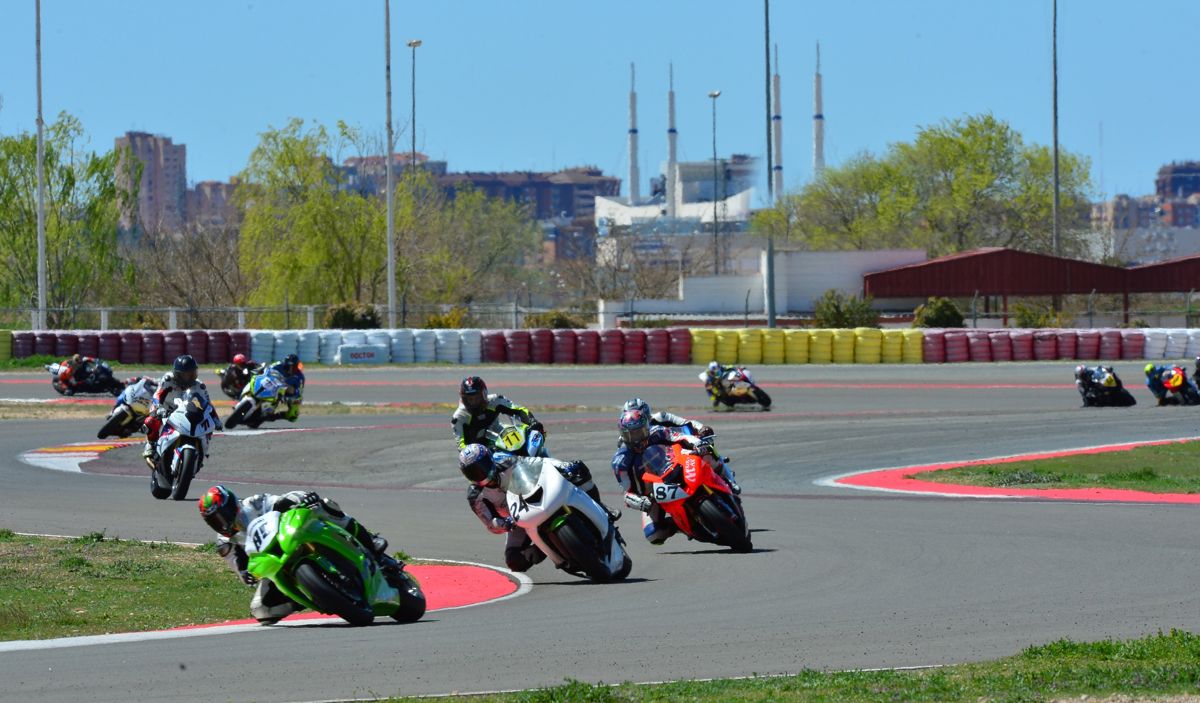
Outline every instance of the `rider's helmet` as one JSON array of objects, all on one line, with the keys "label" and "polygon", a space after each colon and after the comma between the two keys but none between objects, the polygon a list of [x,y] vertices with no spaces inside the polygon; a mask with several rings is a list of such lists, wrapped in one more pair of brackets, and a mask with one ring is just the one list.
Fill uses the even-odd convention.
[{"label": "rider's helmet", "polygon": [[638,409],[625,411],[619,420],[620,436],[627,446],[636,451],[641,452],[648,446],[649,438],[649,418]]},{"label": "rider's helmet", "polygon": [[295,354],[288,354],[283,358],[282,363],[285,374],[290,376],[296,374],[300,368],[300,362],[298,356]]},{"label": "rider's helmet", "polygon": [[490,450],[482,444],[469,444],[460,451],[459,460],[460,470],[466,479],[479,486],[496,486],[498,472]]},{"label": "rider's helmet", "polygon": [[470,376],[463,379],[460,383],[460,388],[459,393],[462,404],[469,412],[473,413],[483,409],[486,405],[487,401],[487,387],[483,379],[477,376]]},{"label": "rider's helmet", "polygon": [[198,505],[203,520],[215,531],[229,538],[244,527],[241,518],[241,505],[234,493],[222,485],[212,486],[199,500]]},{"label": "rider's helmet", "polygon": [[248,364],[248,359],[244,353],[238,353],[233,357],[232,362],[235,366],[243,367]]},{"label": "rider's helmet", "polygon": [[1083,381],[1088,380],[1090,374],[1088,368],[1084,365],[1080,364],[1075,367],[1075,376],[1076,380]]},{"label": "rider's helmet", "polygon": [[1148,378],[1154,373],[1156,366],[1152,363],[1148,363],[1144,368],[1144,373]]},{"label": "rider's helmet", "polygon": [[70,360],[72,364],[79,365],[82,361],[82,357],[78,352],[72,355]]},{"label": "rider's helmet", "polygon": [[631,410],[639,410],[648,418],[650,418],[652,414],[651,408],[647,402],[640,398],[636,397],[626,401],[622,408],[622,413]]},{"label": "rider's helmet", "polygon": [[190,387],[195,384],[198,378],[198,365],[195,359],[191,355],[185,354],[175,358],[173,365],[173,378],[179,387],[185,389]]},{"label": "rider's helmet", "polygon": [[707,368],[707,374],[710,379],[715,379],[719,375],[721,368],[720,364],[715,360],[710,362]]}]

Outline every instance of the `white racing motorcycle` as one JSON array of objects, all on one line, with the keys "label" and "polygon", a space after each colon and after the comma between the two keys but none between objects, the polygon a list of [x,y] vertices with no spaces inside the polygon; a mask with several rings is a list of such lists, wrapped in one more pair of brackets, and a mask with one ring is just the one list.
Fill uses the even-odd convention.
[{"label": "white racing motorcycle", "polygon": [[630,573],[632,561],[624,549],[624,540],[604,509],[580,489],[569,482],[556,470],[535,459],[521,462],[513,469],[506,489],[509,512],[514,523],[525,530],[535,545],[559,567],[571,572],[581,572],[594,581],[605,582],[624,579]]},{"label": "white racing motorcycle", "polygon": [[212,432],[219,429],[219,419],[205,392],[190,389],[174,400],[175,408],[165,419],[157,444],[158,457],[152,466],[151,493],[156,499],[164,499],[169,496],[175,500],[184,500],[193,478],[200,469],[207,454],[208,439]]}]

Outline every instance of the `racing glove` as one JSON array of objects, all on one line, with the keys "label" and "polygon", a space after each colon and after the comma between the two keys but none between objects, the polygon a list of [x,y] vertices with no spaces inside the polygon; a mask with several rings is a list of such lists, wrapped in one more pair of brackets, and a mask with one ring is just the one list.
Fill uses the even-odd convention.
[{"label": "racing glove", "polygon": [[255,577],[247,571],[242,570],[237,572],[241,579],[246,585],[251,586],[256,585],[258,581],[256,577]]},{"label": "racing glove", "polygon": [[528,426],[530,431],[538,431],[544,436],[546,435],[546,431],[542,423],[536,420],[532,420]]},{"label": "racing glove", "polygon": [[300,496],[296,505],[310,509],[314,509],[321,505],[322,501],[320,497],[317,493],[309,491]]},{"label": "racing glove", "polygon": [[633,493],[626,493],[624,499],[625,505],[631,509],[637,510],[641,512],[649,512],[653,503],[649,497],[637,495]]},{"label": "racing glove", "polygon": [[511,531],[513,527],[513,521],[511,517],[497,517],[492,519],[489,529],[492,533],[499,534]]}]

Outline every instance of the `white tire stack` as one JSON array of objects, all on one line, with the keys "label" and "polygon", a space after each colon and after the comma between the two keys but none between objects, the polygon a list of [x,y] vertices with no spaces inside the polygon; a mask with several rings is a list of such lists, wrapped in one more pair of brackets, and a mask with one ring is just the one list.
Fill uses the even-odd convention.
[{"label": "white tire stack", "polygon": [[414,359],[415,363],[433,363],[436,359],[436,353],[437,335],[434,330],[422,329],[420,330],[415,330],[413,334],[414,346]]},{"label": "white tire stack", "polygon": [[460,331],[460,349],[461,363],[473,365],[481,363],[482,357],[482,332],[477,329],[465,329]]},{"label": "white tire stack", "polygon": [[390,352],[392,363],[414,363],[414,351],[413,330],[409,329],[394,329],[389,331],[390,345]]}]

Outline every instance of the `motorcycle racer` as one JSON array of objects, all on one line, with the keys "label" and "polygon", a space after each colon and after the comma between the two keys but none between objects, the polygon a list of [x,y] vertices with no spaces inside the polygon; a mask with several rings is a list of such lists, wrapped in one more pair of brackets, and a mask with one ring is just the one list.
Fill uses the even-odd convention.
[{"label": "motorcycle racer", "polygon": [[295,422],[299,416],[305,379],[300,361],[296,354],[288,354],[282,360],[264,368],[262,372],[274,370],[281,374],[288,386],[284,399],[288,409],[280,415],[290,422]]},{"label": "motorcycle racer", "polygon": [[514,404],[503,396],[489,393],[485,382],[479,376],[470,376],[461,380],[459,391],[460,402],[451,419],[452,429],[461,450],[474,443],[489,444],[486,438],[487,430],[499,430],[498,416],[503,414],[515,417],[528,426],[530,430],[536,430],[545,435],[545,429],[527,408]]},{"label": "motorcycle racer", "polygon": [[649,420],[651,426],[662,426],[670,428],[686,428],[694,435],[700,437],[707,437],[714,434],[713,429],[697,420],[687,419],[666,411],[652,412],[648,402],[640,398],[636,397],[626,401],[622,408],[622,413],[632,410],[640,410]]},{"label": "motorcycle racer", "polygon": [[539,472],[546,466],[554,468],[568,481],[582,490],[615,520],[619,518],[621,512],[611,510],[603,503],[586,464],[581,461],[570,462],[544,457],[521,457],[502,452],[494,453],[483,444],[473,443],[462,449],[459,455],[460,470],[466,479],[471,482],[467,495],[469,506],[487,529],[494,534],[507,534],[505,546],[505,563],[512,571],[523,572],[545,559],[545,555],[532,541],[524,529],[513,523],[506,501],[506,491],[513,469],[519,465],[535,466]]},{"label": "motorcycle racer", "polygon": [[733,366],[726,367],[713,360],[709,364],[706,370],[706,377],[704,382],[705,390],[708,392],[713,408],[719,407],[719,400],[721,393],[720,380],[726,372],[734,368]]},{"label": "motorcycle racer", "polygon": [[[1180,397],[1171,396],[1165,382],[1174,375],[1174,367],[1170,365],[1157,365],[1151,362],[1144,367],[1147,387],[1155,397],[1159,406],[1171,404],[1187,404],[1191,403],[1182,393]],[[1195,380],[1191,378],[1186,378],[1186,371],[1184,382],[1192,391],[1191,395],[1195,395],[1198,391]]]},{"label": "motorcycle racer", "polygon": [[354,518],[346,514],[337,503],[314,492],[295,490],[282,495],[259,493],[239,501],[236,495],[222,484],[211,487],[199,500],[198,505],[203,521],[218,534],[216,551],[248,586],[257,586],[250,605],[252,614],[261,624],[271,624],[303,608],[278,590],[270,580],[259,581],[247,571],[249,558],[245,550],[245,529],[254,519],[271,511],[285,512],[293,507],[304,507],[310,509],[321,519],[344,529],[373,556],[389,584],[400,571],[400,563],[386,553],[388,543],[386,539],[368,530]]},{"label": "motorcycle racer", "polygon": [[114,399],[113,410],[124,403],[132,406],[139,400],[145,399],[149,404],[153,404],[153,395],[157,392],[158,384],[153,378],[146,376],[132,377],[125,380],[125,389]]},{"label": "motorcycle racer", "polygon": [[249,375],[260,372],[262,365],[239,352],[232,359],[230,364],[221,374],[221,387],[226,394],[236,399],[242,390]]},{"label": "motorcycle racer", "polygon": [[74,395],[77,389],[87,383],[92,374],[96,361],[94,357],[81,355],[77,353],[60,363],[58,376],[52,380],[52,384],[57,391],[68,396]]},{"label": "motorcycle racer", "polygon": [[222,424],[208,396],[205,385],[198,380],[199,366],[191,355],[184,354],[174,360],[172,370],[163,375],[158,384],[158,388],[153,397],[151,413],[146,419],[147,437],[146,445],[143,451],[143,457],[152,467],[156,460],[157,443],[163,424],[164,418],[168,416],[174,407],[173,401],[189,389],[204,397],[206,405],[214,418],[215,427],[220,431]]},{"label": "motorcycle racer", "polygon": [[[612,469],[617,480],[625,491],[625,505],[643,513],[643,532],[647,540],[653,544],[661,544],[678,530],[674,522],[657,504],[652,501],[641,477],[646,468],[643,461],[643,453],[650,444],[665,445],[679,444],[686,449],[699,452],[714,453],[711,444],[700,438],[681,433],[664,426],[652,426],[647,416],[637,409],[624,412],[619,421],[622,444],[612,458]],[[735,495],[740,494],[741,488],[733,479],[732,472],[719,460],[715,467],[718,473],[729,485]]]}]

